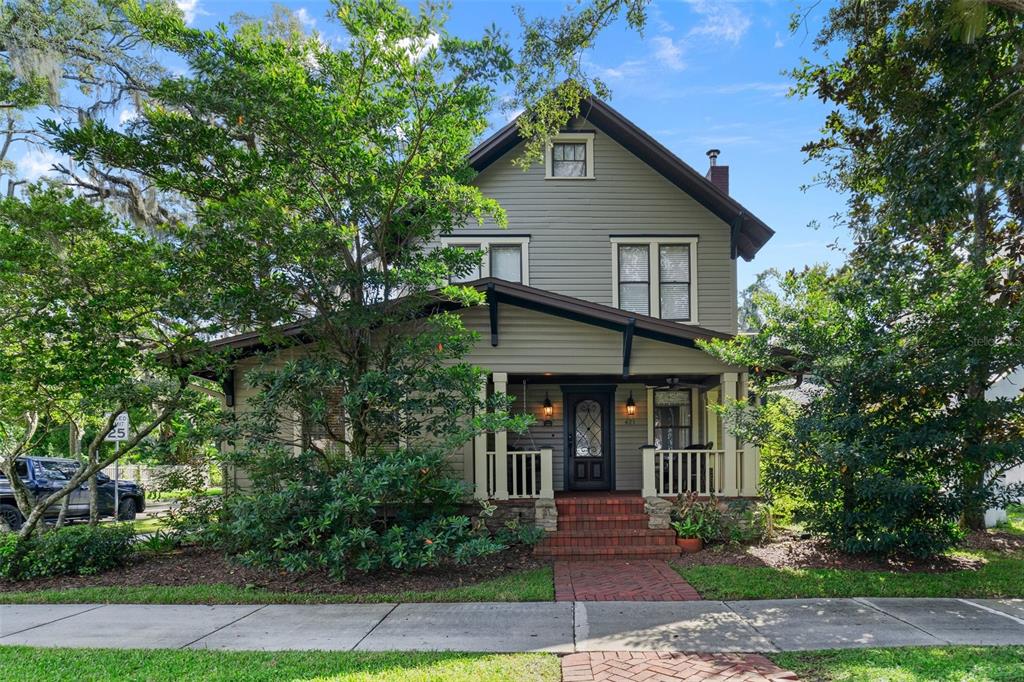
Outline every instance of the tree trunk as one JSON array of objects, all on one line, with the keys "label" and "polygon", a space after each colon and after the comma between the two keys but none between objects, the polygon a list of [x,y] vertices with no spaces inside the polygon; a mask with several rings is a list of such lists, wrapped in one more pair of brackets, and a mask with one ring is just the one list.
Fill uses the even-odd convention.
[{"label": "tree trunk", "polygon": [[[986,439],[986,426],[983,422],[971,425],[964,437],[964,451],[961,456],[961,482],[964,501],[960,521],[961,528],[973,530],[984,530],[984,508],[977,500],[984,484],[985,472],[966,452],[973,446],[982,445]],[[990,226],[989,199],[986,193],[984,177],[981,173],[982,164],[978,161],[978,175],[975,186],[973,235],[969,247],[969,261],[971,266],[980,270],[987,268],[990,259],[988,237]],[[965,399],[968,403],[986,400],[985,393],[991,380],[991,360],[979,345],[974,364],[971,371]],[[986,293],[993,294],[993,283],[990,275],[985,287]]]},{"label": "tree trunk", "polygon": [[[69,422],[69,431],[68,435],[69,445],[69,457],[74,460],[78,460],[81,453],[81,434],[76,423],[73,420]],[[60,529],[65,523],[70,501],[70,495],[63,499],[55,527]]]},{"label": "tree trunk", "polygon": [[[99,521],[99,497],[97,476],[94,474],[88,478],[89,500],[89,526],[96,526]],[[90,465],[95,464],[98,460],[98,448],[97,451],[90,454]]]}]

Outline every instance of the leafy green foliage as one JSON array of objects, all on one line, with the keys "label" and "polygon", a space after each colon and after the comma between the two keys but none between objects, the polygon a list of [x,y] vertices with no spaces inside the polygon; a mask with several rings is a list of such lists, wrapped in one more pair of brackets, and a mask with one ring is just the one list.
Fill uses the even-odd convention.
[{"label": "leafy green foliage", "polygon": [[694,493],[679,495],[675,500],[671,514],[671,524],[679,538],[698,538],[709,544],[722,538],[722,514],[715,499],[702,500]]},{"label": "leafy green foliage", "polygon": [[255,495],[232,495],[226,500],[221,523],[220,544],[228,551],[237,555],[245,562],[262,566],[279,566],[294,572],[323,567],[342,580],[349,570],[371,571],[384,566],[406,570],[435,565],[443,561],[467,562],[474,557],[504,549],[501,540],[519,539],[518,529],[513,528],[495,538],[457,510],[468,494],[463,483],[453,477],[441,453],[400,450],[340,462],[330,474],[318,468],[315,456],[301,456],[290,463],[295,472],[275,490],[260,487]]},{"label": "leafy green foliage", "polygon": [[[0,385],[0,466],[13,482],[18,505],[27,520],[20,533],[26,538],[32,531],[47,506],[55,504],[100,468],[127,454],[174,415],[190,420],[192,406],[209,408],[209,401],[200,396],[191,373],[198,368],[217,366],[202,350],[204,334],[217,328],[206,316],[203,284],[192,277],[186,264],[171,244],[123,222],[80,197],[59,189],[32,188],[24,199],[13,197],[0,201]],[[85,454],[87,462],[62,490],[36,505],[11,474],[16,458],[45,446],[54,432],[65,438],[69,420],[75,422],[90,436]],[[102,439],[111,429],[113,415],[127,410],[134,420],[133,434],[118,451]]]},{"label": "leafy green foliage", "polygon": [[21,540],[15,534],[7,533],[0,535],[0,576],[14,580],[24,580],[64,575],[92,575],[126,564],[133,557],[135,540],[134,530],[130,523],[97,526],[77,525],[56,529]]}]

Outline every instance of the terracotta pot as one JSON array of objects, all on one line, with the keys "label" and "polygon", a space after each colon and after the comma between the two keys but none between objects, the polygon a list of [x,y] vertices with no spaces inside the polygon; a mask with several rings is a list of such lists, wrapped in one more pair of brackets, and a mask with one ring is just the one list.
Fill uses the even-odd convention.
[{"label": "terracotta pot", "polygon": [[676,545],[685,553],[695,553],[701,551],[703,547],[703,541],[699,538],[676,538]]}]

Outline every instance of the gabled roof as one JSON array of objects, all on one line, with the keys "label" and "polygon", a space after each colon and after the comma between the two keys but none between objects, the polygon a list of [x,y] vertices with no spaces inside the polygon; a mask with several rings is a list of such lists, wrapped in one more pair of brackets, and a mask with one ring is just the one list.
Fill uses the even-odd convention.
[{"label": "gabled roof", "polygon": [[[742,205],[721,191],[701,174],[602,100],[592,96],[582,103],[580,115],[595,125],[613,139],[729,225],[732,231],[733,257],[740,256],[750,262],[761,247],[774,235],[774,231]],[[471,166],[479,172],[506,154],[523,140],[518,131],[517,120],[513,120],[475,148],[468,157]]]}]

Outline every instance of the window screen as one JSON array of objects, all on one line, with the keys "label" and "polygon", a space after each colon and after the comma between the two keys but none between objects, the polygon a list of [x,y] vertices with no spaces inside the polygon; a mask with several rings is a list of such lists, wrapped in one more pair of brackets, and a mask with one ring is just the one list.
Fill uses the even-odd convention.
[{"label": "window screen", "polygon": [[691,394],[688,389],[678,391],[655,391],[654,426],[655,445],[657,449],[668,450],[684,449],[693,444],[691,400]]},{"label": "window screen", "polygon": [[648,315],[650,307],[649,294],[649,247],[645,245],[620,245],[618,254],[619,268],[619,308],[628,311]]},{"label": "window screen", "polygon": [[552,149],[552,177],[586,177],[586,143],[554,143]]},{"label": "window screen", "polygon": [[490,275],[496,278],[513,282],[522,283],[522,249],[520,245],[491,245],[490,250]]},{"label": "window screen", "polygon": [[670,320],[687,320],[691,319],[690,302],[690,245],[661,245],[660,250],[660,263],[659,284],[661,317]]},{"label": "window screen", "polygon": [[[449,280],[453,283],[463,283],[473,281],[481,278],[481,267],[478,263],[466,274],[462,276],[452,276]],[[476,252],[480,250],[480,245],[459,245],[459,247],[469,252]]]}]

